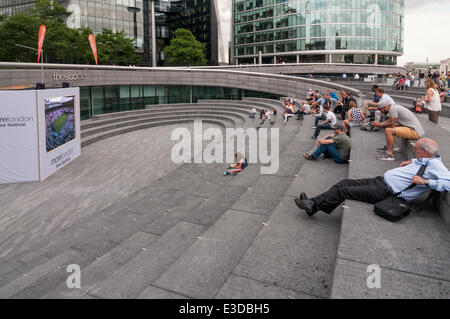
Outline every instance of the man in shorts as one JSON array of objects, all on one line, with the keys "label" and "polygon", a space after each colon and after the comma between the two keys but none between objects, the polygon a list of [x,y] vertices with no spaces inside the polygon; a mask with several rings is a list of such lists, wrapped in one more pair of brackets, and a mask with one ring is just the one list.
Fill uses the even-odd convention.
[{"label": "man in shorts", "polygon": [[385,161],[394,161],[395,159],[393,152],[394,144],[394,136],[405,139],[412,140],[419,140],[425,133],[424,129],[416,117],[409,109],[397,104],[392,105],[385,101],[380,101],[378,104],[378,109],[384,114],[389,116],[388,120],[382,123],[376,122],[371,122],[371,126],[374,127],[385,128],[385,132],[387,145],[377,149],[378,151],[384,153],[377,159]]}]

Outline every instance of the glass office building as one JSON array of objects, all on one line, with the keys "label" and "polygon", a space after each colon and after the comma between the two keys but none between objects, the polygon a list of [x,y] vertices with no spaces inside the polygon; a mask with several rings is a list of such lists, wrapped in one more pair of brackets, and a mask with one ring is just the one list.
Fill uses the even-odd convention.
[{"label": "glass office building", "polygon": [[164,104],[191,103],[196,103],[200,99],[217,99],[240,100],[246,97],[256,97],[272,99],[280,99],[281,96],[269,93],[234,88],[207,86],[156,85],[123,85],[119,86],[110,86],[80,87],[80,100],[81,116],[82,120],[88,119],[95,115],[124,111],[144,109],[147,105]]},{"label": "glass office building", "polygon": [[[164,48],[170,44],[170,39],[174,37],[174,33],[179,28],[189,29],[194,35],[198,41],[205,44],[205,54],[209,65],[218,65],[218,22],[217,18],[215,0],[155,0],[155,10],[156,42],[157,60],[158,66],[164,66],[165,59],[164,54]],[[151,65],[151,22],[150,1],[144,1],[144,29],[145,37],[144,60],[147,65]]]},{"label": "glass office building", "polygon": [[403,55],[405,0],[233,0],[233,58],[235,64],[305,63],[309,62],[326,63],[342,63],[396,65],[398,56]]},{"label": "glass office building", "polygon": [[[144,37],[143,22],[143,0],[54,0],[64,6],[72,13],[67,22],[68,27],[75,28],[89,26],[94,33],[100,33],[104,28],[116,31],[124,31],[127,37],[135,40],[137,48],[143,48]],[[21,12],[30,12],[36,0],[0,0],[0,14],[11,15]],[[133,11],[136,11],[136,25],[134,15]],[[137,28],[135,33],[135,24]]]}]

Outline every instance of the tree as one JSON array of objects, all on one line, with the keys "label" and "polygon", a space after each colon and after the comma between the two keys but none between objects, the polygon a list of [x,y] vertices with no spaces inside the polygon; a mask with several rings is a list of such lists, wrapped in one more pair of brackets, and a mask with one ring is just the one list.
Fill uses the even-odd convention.
[{"label": "tree", "polygon": [[32,16],[36,17],[42,20],[43,25],[49,20],[53,21],[57,21],[65,24],[66,19],[72,14],[65,7],[61,5],[54,1],[50,2],[50,0],[41,0],[37,2],[33,5],[32,11]]},{"label": "tree", "polygon": [[202,66],[206,64],[205,49],[205,45],[196,40],[195,36],[188,30],[180,28],[176,30],[175,34],[175,38],[171,39],[170,45],[165,48],[164,52],[166,59],[165,66]]},{"label": "tree", "polygon": [[141,58],[135,51],[134,44],[133,40],[125,37],[124,31],[114,32],[108,29],[104,29],[100,34],[97,34],[96,39],[98,50],[98,54],[99,60],[104,64],[108,64],[123,65],[127,66],[136,64],[140,62]]},{"label": "tree", "polygon": [[[47,29],[44,45],[44,62],[50,63],[87,64],[95,64],[88,37],[92,32],[88,27],[73,29],[68,28],[65,21],[71,14],[66,8],[53,1],[53,5],[49,0],[41,0],[34,5],[31,14],[20,13],[6,18],[0,24],[0,61],[17,62],[37,62],[37,49],[39,25],[44,24]],[[126,38],[124,32],[113,32],[109,30],[105,30],[96,36],[97,40],[99,57],[99,63],[122,65],[137,64],[140,60],[140,56],[136,54],[132,39]]]},{"label": "tree", "polygon": [[[37,18],[21,13],[5,19],[0,25],[0,61],[17,62],[37,62],[37,42],[39,26],[39,22]],[[36,48],[36,51],[17,46],[18,45],[27,46],[32,48]]]}]

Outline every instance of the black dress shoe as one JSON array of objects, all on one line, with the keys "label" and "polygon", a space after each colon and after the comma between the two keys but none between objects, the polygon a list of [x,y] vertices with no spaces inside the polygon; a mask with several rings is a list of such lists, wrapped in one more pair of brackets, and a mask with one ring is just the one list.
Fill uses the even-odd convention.
[{"label": "black dress shoe", "polygon": [[315,207],[315,203],[311,200],[307,199],[305,200],[295,199],[295,202],[297,206],[301,209],[306,211],[306,212],[309,216],[313,216],[318,211]]},{"label": "black dress shoe", "polygon": [[302,200],[307,200],[308,198],[306,194],[307,193],[302,192],[301,194],[300,192],[299,199]]}]

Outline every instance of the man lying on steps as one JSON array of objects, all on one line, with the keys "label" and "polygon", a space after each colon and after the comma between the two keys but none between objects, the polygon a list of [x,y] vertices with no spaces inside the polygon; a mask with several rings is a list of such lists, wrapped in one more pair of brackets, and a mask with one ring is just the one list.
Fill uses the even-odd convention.
[{"label": "man lying on steps", "polygon": [[[430,189],[441,192],[450,190],[450,173],[441,160],[437,143],[430,139],[420,139],[416,144],[414,151],[416,159],[402,163],[401,167],[386,172],[383,177],[356,180],[346,179],[333,186],[330,190],[314,198],[308,198],[305,193],[301,193],[299,198],[294,200],[297,206],[311,216],[320,211],[330,214],[347,199],[361,201],[371,203],[377,203],[392,195],[402,191],[412,184],[417,184],[415,188],[401,193],[398,197],[403,199],[408,202],[411,202]],[[422,165],[427,165],[423,177],[415,176]]]}]

